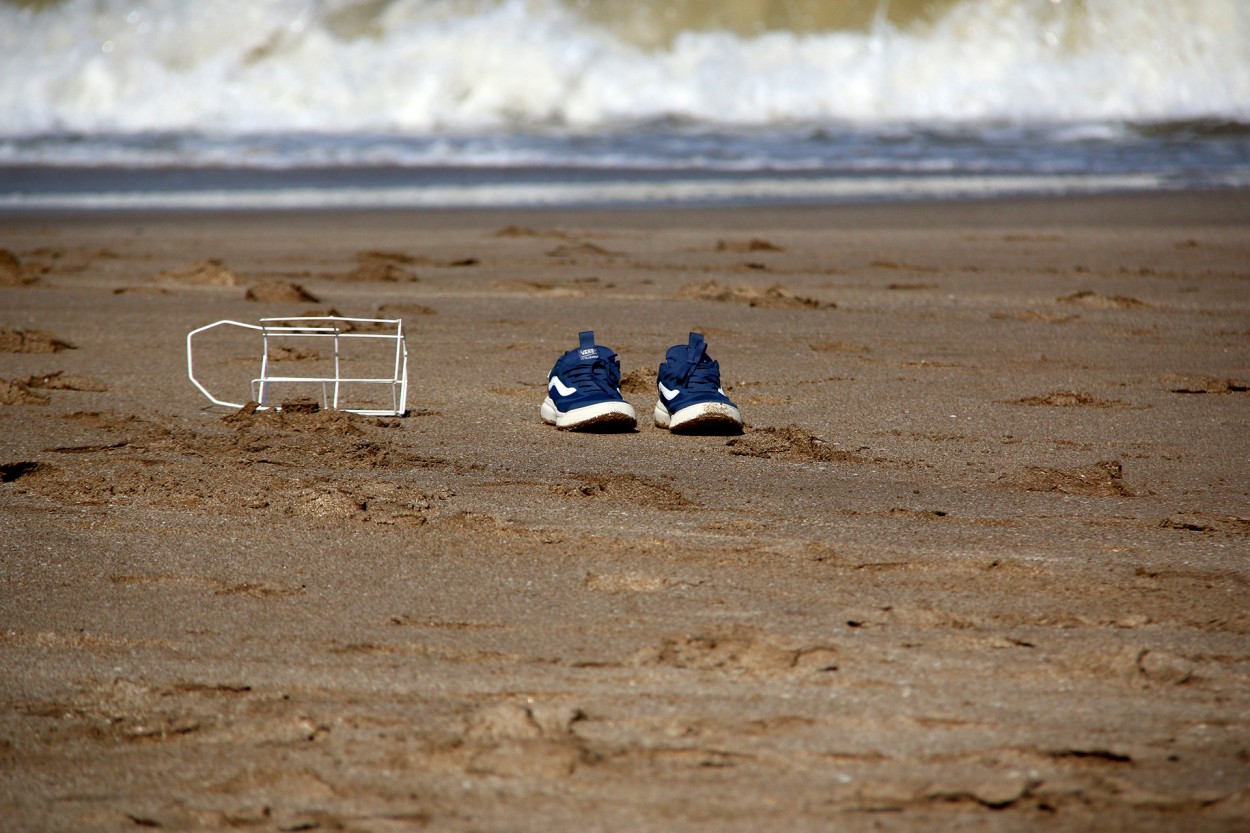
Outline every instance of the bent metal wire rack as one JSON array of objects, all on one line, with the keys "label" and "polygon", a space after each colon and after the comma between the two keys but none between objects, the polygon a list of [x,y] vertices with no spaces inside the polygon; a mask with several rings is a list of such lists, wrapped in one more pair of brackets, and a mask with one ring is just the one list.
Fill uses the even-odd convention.
[{"label": "bent metal wire rack", "polygon": [[[213,404],[240,409],[247,404],[227,401],[214,396],[195,375],[194,342],[197,336],[219,327],[230,326],[259,332],[262,340],[260,375],[251,381],[252,400],[261,409],[282,406],[269,404],[276,386],[290,384],[320,386],[320,406],[368,416],[404,416],[407,412],[407,349],[401,319],[382,319],[329,316],[321,317],[261,318],[258,325],[223,319],[188,332],[186,341],[188,378]],[[274,361],[273,348],[276,343],[285,343],[292,339],[328,340],[332,345],[332,375],[277,375],[272,372]],[[393,362],[389,376],[343,376],[342,371],[348,347],[357,340],[394,341]],[[348,389],[356,390],[356,386],[383,387],[383,403],[389,394],[390,408],[380,407],[378,401],[355,403],[373,407],[348,407],[352,402],[346,394]],[[392,360],[387,350],[386,361]]]}]

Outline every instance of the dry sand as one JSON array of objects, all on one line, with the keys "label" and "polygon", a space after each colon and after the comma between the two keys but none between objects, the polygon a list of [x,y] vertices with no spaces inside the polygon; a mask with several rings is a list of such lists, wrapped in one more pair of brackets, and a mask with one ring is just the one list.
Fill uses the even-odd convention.
[{"label": "dry sand", "polygon": [[[1022,202],[831,208],[33,217],[0,218],[0,597],[0,826],[7,830],[164,829],[519,831],[1247,830],[1250,821],[1250,199],[1245,192]],[[410,415],[402,419],[212,408],[185,377],[184,335],[211,320],[330,312],[403,317],[411,355]],[[547,370],[585,327],[620,354],[640,430],[619,436],[560,432],[538,421]],[[673,437],[649,424],[655,366],[692,329],[703,333],[749,423],[742,437]],[[260,353],[250,341],[221,371],[245,399]],[[316,351],[289,351],[290,367],[319,360]]]}]

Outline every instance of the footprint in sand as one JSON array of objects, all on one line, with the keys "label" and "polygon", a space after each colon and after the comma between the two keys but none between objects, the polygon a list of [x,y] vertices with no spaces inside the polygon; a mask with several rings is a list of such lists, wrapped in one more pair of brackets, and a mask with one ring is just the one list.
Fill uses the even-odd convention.
[{"label": "footprint in sand", "polygon": [[28,377],[20,382],[28,387],[51,390],[58,390],[96,392],[103,392],[109,390],[105,384],[93,378],[56,371],[48,374]]},{"label": "footprint in sand", "polygon": [[515,292],[540,295],[552,297],[583,297],[586,293],[584,286],[566,286],[553,283],[520,279],[512,279],[495,282],[491,285],[493,289],[506,292]]},{"label": "footprint in sand", "polygon": [[658,646],[643,648],[632,657],[632,664],[639,666],[659,666],[682,669],[732,671],[768,675],[796,671],[832,671],[837,669],[837,648],[826,645],[815,645],[796,648],[785,645],[777,639],[745,624],[713,628],[696,634],[666,638]]},{"label": "footprint in sand", "polygon": [[631,474],[615,474],[589,473],[580,476],[580,483],[553,487],[560,494],[573,497],[599,499],[664,509],[679,509],[690,508],[695,505],[675,489],[660,481]]},{"label": "footprint in sand", "polygon": [[42,391],[49,390],[96,392],[105,392],[108,388],[103,383],[89,377],[70,375],[58,371],[53,373],[11,380],[0,379],[0,404],[15,405],[47,404],[51,398]]},{"label": "footprint in sand", "polygon": [[1114,408],[1129,407],[1128,403],[1117,400],[1102,400],[1087,393],[1067,391],[1056,391],[1042,396],[1029,396],[1008,403],[1029,406],[1072,407]]},{"label": "footprint in sand", "polygon": [[751,238],[747,240],[719,240],[715,248],[715,251],[741,253],[778,252],[785,251],[782,247],[762,238]]},{"label": "footprint in sand", "polygon": [[431,316],[437,314],[437,310],[428,306],[416,303],[390,303],[381,305],[376,310],[376,316],[380,318],[403,318],[413,316]]},{"label": "footprint in sand", "polygon": [[612,595],[632,593],[653,593],[677,587],[692,587],[694,583],[657,575],[635,574],[606,574],[588,573],[585,579],[585,585],[588,589]]},{"label": "footprint in sand", "polygon": [[563,240],[571,239],[567,233],[557,230],[541,230],[519,225],[509,225],[496,231],[493,236],[503,238],[520,238],[524,237],[543,238],[551,238]]},{"label": "footprint in sand", "polygon": [[1209,394],[1242,393],[1250,391],[1250,382],[1236,379],[1224,379],[1206,376],[1196,376],[1194,377],[1168,377],[1170,385],[1168,389],[1171,393],[1186,394]]},{"label": "footprint in sand", "polygon": [[1148,305],[1135,298],[1119,295],[1103,295],[1091,290],[1082,290],[1057,299],[1059,303],[1076,305],[1094,309],[1145,309]]},{"label": "footprint in sand", "polygon": [[468,773],[510,776],[560,778],[571,774],[578,766],[593,763],[596,757],[573,731],[573,726],[586,717],[580,708],[563,704],[532,702],[525,703],[507,702],[486,706],[469,716],[464,727],[461,755],[467,759],[462,765]]},{"label": "footprint in sand", "polygon": [[858,355],[866,354],[870,352],[870,348],[864,345],[849,342],[837,341],[822,341],[812,343],[808,346],[815,352],[825,352],[842,353]]},{"label": "footprint in sand", "polygon": [[730,287],[713,280],[700,283],[688,284],[680,289],[674,296],[679,299],[704,300],[745,304],[751,307],[766,308],[792,308],[835,309],[837,304],[805,296],[798,296],[778,283],[763,289],[743,284],[735,287]]},{"label": "footprint in sand", "polygon": [[1079,315],[1066,315],[1038,310],[1023,310],[1021,311],[991,313],[990,318],[998,320],[1011,320],[1023,322],[1040,322],[1054,324],[1064,323],[1078,319]]},{"label": "footprint in sand", "polygon": [[557,258],[575,258],[588,256],[601,257],[618,256],[622,253],[606,249],[593,243],[583,242],[572,244],[563,244],[555,247],[546,253],[548,257]]},{"label": "footprint in sand", "polygon": [[40,391],[34,390],[17,380],[11,381],[0,379],[0,405],[47,405],[50,401],[50,396]]},{"label": "footprint in sand", "polygon": [[162,281],[195,286],[234,287],[241,284],[239,276],[219,259],[206,259],[181,269],[162,271],[157,278]]},{"label": "footprint in sand", "polygon": [[38,330],[28,330],[8,328],[0,328],[0,352],[15,353],[53,353],[65,350],[76,349],[75,346],[48,333]]},{"label": "footprint in sand", "polygon": [[357,264],[355,268],[339,277],[344,280],[367,282],[414,282],[419,279],[417,273],[411,267],[417,263],[416,258],[401,252],[379,251],[363,251],[356,254]]},{"label": "footprint in sand", "polygon": [[837,449],[825,440],[814,435],[796,424],[782,428],[767,427],[749,429],[744,436],[728,441],[727,445],[732,454],[770,459],[816,462],[866,462],[858,454]]},{"label": "footprint in sand", "polygon": [[39,282],[39,274],[46,270],[24,263],[11,251],[7,249],[0,249],[0,285],[9,287],[34,285]]},{"label": "footprint in sand", "polygon": [[1124,481],[1122,467],[1119,461],[1100,461],[1083,467],[1072,469],[1060,469],[1041,467],[1030,467],[1020,475],[1005,481],[1004,485],[1025,491],[1054,492],[1071,495],[1105,497],[1135,497],[1135,490]]},{"label": "footprint in sand", "polygon": [[1223,515],[1215,513],[1195,511],[1177,513],[1161,521],[1159,525],[1162,528],[1205,533],[1222,533],[1234,535],[1250,535],[1250,518],[1233,515]]},{"label": "footprint in sand", "polygon": [[[870,266],[877,269],[896,270],[919,272],[927,272],[931,273],[941,271],[936,267],[914,264],[903,263],[887,260],[879,259],[871,262]],[[893,285],[889,288],[916,288],[910,285]],[[921,285],[922,289],[927,285]]]},{"label": "footprint in sand", "polygon": [[268,303],[318,303],[319,299],[298,284],[287,282],[267,282],[251,286],[245,293],[245,299],[249,301]]}]

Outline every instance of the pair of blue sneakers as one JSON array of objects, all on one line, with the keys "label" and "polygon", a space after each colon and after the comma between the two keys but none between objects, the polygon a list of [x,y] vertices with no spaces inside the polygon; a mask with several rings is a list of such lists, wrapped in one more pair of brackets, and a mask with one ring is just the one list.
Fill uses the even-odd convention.
[{"label": "pair of blue sneakers", "polygon": [[[611,349],[595,343],[593,330],[579,333],[579,347],[564,354],[555,364],[548,377],[548,392],[539,413],[545,422],[567,430],[628,431],[637,427],[636,411],[623,397],[620,390],[621,376],[619,360]],[[741,432],[743,423],[739,409],[725,394],[721,386],[719,364],[707,355],[704,335],[691,332],[687,344],[671,346],[657,374],[657,403],[654,410],[655,425],[677,433],[729,434]]]}]

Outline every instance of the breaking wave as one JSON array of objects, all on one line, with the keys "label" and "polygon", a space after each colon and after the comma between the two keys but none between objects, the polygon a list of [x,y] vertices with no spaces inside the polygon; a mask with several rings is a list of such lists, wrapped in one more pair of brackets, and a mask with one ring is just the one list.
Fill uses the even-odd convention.
[{"label": "breaking wave", "polygon": [[191,132],[221,135],[275,132],[365,132],[421,135],[557,128],[596,132],[655,122],[745,128],[828,123],[1161,123],[1203,120],[1250,121],[1250,4],[1239,0],[846,0],[837,3],[812,0],[637,0],[207,0],[178,4],[157,0],[70,0],[34,2],[2,1],[0,14],[0,135]]}]

